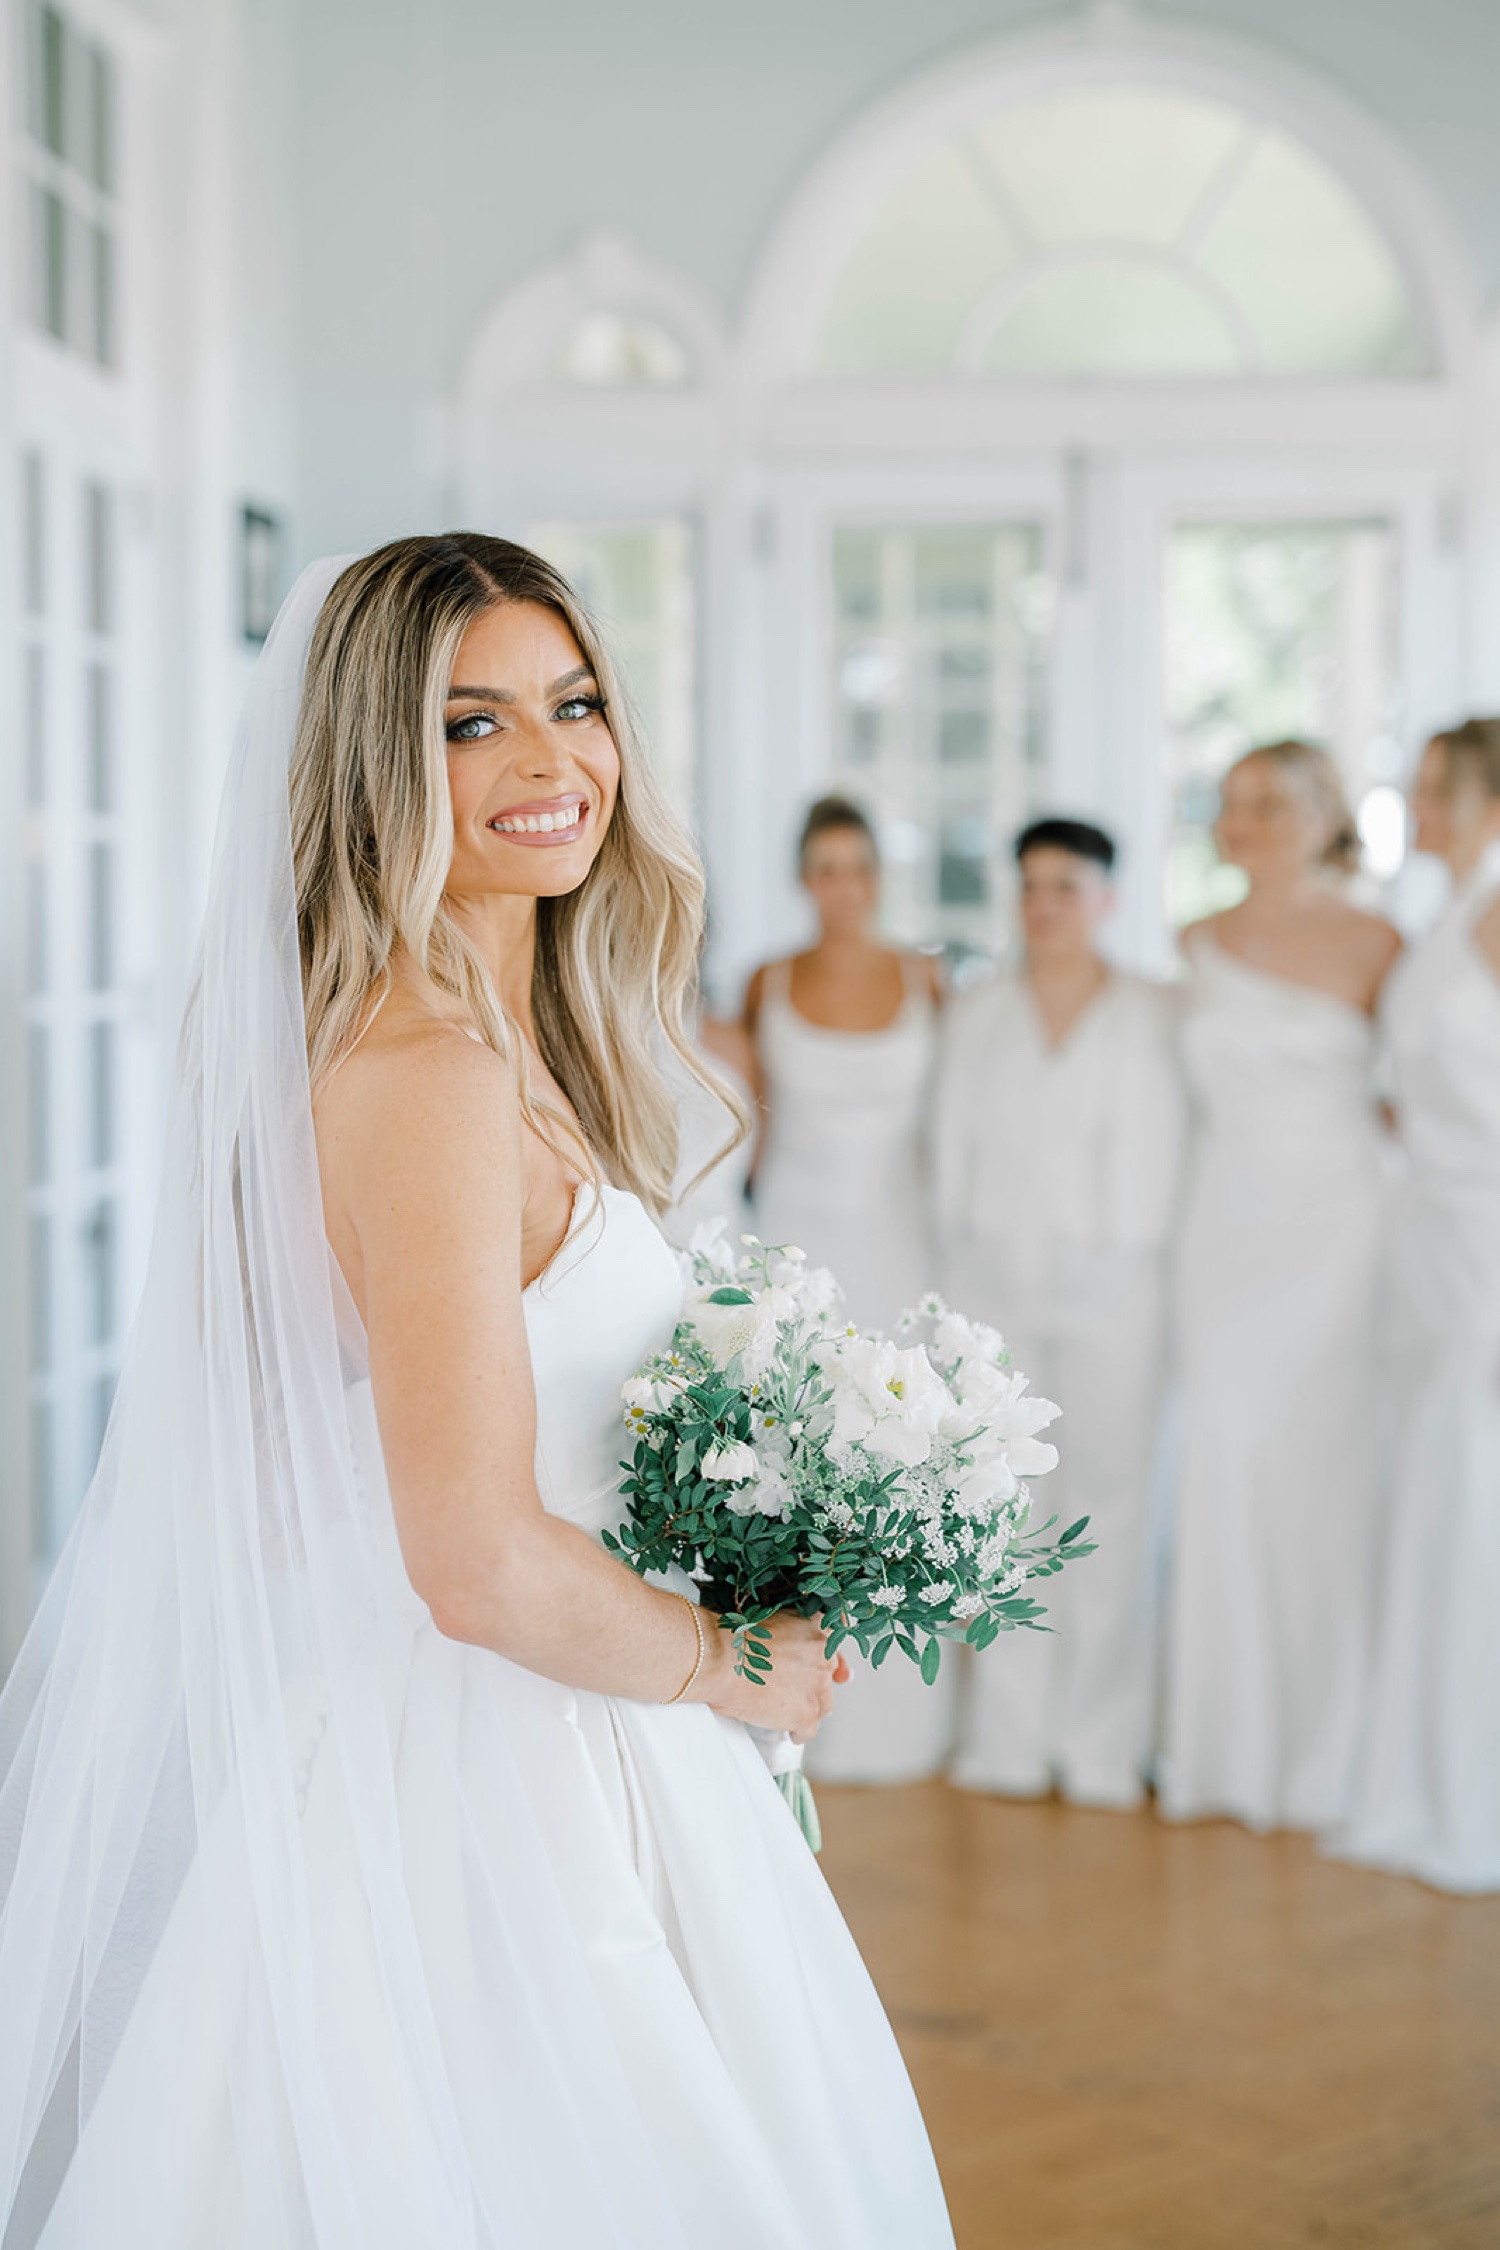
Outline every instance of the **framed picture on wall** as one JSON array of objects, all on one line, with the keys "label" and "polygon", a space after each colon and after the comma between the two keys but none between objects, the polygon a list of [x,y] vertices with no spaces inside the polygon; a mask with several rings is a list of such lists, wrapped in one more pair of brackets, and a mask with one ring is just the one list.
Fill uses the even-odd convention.
[{"label": "framed picture on wall", "polygon": [[282,519],[266,509],[246,503],[241,510],[240,549],[241,625],[243,640],[257,646],[266,640],[280,600],[283,563],[284,527]]}]

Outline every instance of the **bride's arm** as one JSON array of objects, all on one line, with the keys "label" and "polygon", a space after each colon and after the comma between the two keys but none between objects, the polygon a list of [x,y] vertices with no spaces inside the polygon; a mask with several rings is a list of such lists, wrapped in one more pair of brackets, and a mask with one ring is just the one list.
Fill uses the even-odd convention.
[{"label": "bride's arm", "polygon": [[[653,1702],[671,1699],[690,1673],[698,1647],[694,1623],[681,1599],[650,1587],[578,1528],[545,1512],[534,1480],[535,1406],[521,1292],[525,1162],[518,1102],[508,1070],[488,1048],[436,1027],[352,1056],[319,1104],[319,1150],[335,1244],[354,1238],[369,1342],[372,1385],[399,1539],[409,1577],[445,1635],[494,1649],[529,1669],[575,1686]],[[808,1735],[832,1703],[832,1676],[816,1626],[795,1617],[776,1621],[772,1679],[759,1688],[735,1677],[729,1638],[705,1616],[709,1654],[688,1696],[736,1716]]]}]

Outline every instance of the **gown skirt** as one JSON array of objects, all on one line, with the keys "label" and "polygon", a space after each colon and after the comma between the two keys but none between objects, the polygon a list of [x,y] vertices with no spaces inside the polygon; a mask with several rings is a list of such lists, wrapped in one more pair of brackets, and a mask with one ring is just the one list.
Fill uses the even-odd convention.
[{"label": "gown skirt", "polygon": [[[351,1822],[317,1699],[280,1716],[300,1741],[298,1802],[311,1910],[307,2004],[322,2020],[321,2063],[329,2106],[360,2125],[337,2178],[308,2173],[278,2061],[278,2025],[259,1964],[253,1842],[211,1818],[50,2216],[33,2229],[18,2215],[6,2244],[60,2250],[531,2250],[951,2250],[952,2234],[927,2138],[893,2035],[845,1923],[747,1730],[701,1705],[655,1706],[568,1688],[440,1633],[402,1575],[391,1533],[391,1608],[380,1658],[391,1752],[387,1834],[373,1875]],[[594,1534],[619,1520],[620,1384],[670,1333],[681,1295],[675,1260],[638,1202],[608,1187],[576,1217],[563,1252],[525,1298],[538,1404],[538,1478],[545,1506]],[[361,1337],[348,1348],[348,1419],[373,1517],[390,1516]],[[404,1955],[376,1958],[361,1905],[372,1881],[397,1887]],[[306,2181],[303,2223],[289,2235],[283,2222],[287,2180]],[[422,2113],[417,2084],[446,2088],[442,2121]],[[402,2040],[389,2036],[391,1994],[412,1995]]]}]

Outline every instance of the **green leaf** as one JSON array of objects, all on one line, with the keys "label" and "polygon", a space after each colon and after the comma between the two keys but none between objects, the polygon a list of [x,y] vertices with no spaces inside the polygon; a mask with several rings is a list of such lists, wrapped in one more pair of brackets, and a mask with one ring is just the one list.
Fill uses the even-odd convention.
[{"label": "green leaf", "polygon": [[718,1305],[746,1305],[753,1302],[751,1294],[742,1288],[731,1285],[726,1285],[711,1293],[708,1302]]},{"label": "green leaf", "polygon": [[921,1654],[920,1669],[923,1681],[930,1686],[934,1684],[938,1677],[941,1660],[941,1642],[933,1637],[927,1643]]}]

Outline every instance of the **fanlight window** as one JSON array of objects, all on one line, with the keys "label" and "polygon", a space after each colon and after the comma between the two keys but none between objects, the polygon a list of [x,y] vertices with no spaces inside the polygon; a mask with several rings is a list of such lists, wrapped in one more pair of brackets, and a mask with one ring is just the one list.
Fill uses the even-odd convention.
[{"label": "fanlight window", "polygon": [[680,342],[664,327],[648,317],[599,308],[585,314],[562,336],[552,357],[551,372],[555,379],[576,384],[621,387],[671,387],[686,384],[691,376],[688,357]]},{"label": "fanlight window", "polygon": [[855,244],[832,291],[815,356],[824,374],[929,376],[946,373],[1053,378],[1406,375],[1424,371],[1421,329],[1393,252],[1357,200],[1328,167],[1273,126],[1217,100],[1172,91],[1116,86],[1016,104],[921,156],[889,195]]}]

